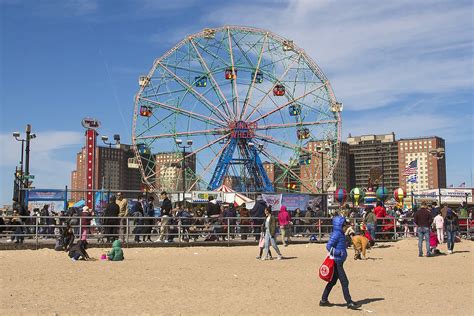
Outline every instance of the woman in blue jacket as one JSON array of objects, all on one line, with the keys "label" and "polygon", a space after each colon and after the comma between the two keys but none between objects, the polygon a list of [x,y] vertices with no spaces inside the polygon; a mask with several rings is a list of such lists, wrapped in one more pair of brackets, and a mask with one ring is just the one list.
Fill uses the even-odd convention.
[{"label": "woman in blue jacket", "polygon": [[343,267],[344,262],[347,256],[346,245],[346,241],[343,229],[346,222],[344,217],[340,216],[335,216],[332,221],[333,225],[333,231],[326,246],[327,250],[333,255],[335,263],[333,276],[330,282],[326,285],[319,306],[333,306],[328,300],[329,295],[333,287],[339,279],[342,287],[344,297],[347,303],[347,308],[352,309],[356,309],[361,306],[352,301],[349,291],[349,281]]}]

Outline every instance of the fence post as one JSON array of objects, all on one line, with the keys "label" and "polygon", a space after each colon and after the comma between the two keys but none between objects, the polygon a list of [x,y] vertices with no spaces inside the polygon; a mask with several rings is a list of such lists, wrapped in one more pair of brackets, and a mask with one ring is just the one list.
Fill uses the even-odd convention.
[{"label": "fence post", "polygon": [[230,246],[230,218],[227,218],[227,245]]},{"label": "fence post", "polygon": [[126,220],[126,239],[127,249],[129,246],[129,235],[130,231],[129,227],[130,229],[129,222],[129,218],[127,215]]},{"label": "fence post", "polygon": [[394,239],[397,240],[398,238],[397,229],[397,225],[396,227],[397,221],[395,216],[393,220],[394,222]]},{"label": "fence post", "polygon": [[319,226],[318,233],[318,239],[320,242],[322,237],[321,232],[321,220],[319,217],[318,221],[319,225],[317,226]]},{"label": "fence post", "polygon": [[79,223],[79,240],[81,240],[82,236],[82,222],[81,217],[78,217]]},{"label": "fence post", "polygon": [[470,218],[469,216],[466,220],[467,224],[467,234],[466,234],[468,239],[470,240],[471,239],[470,232]]},{"label": "fence post", "polygon": [[38,216],[34,217],[36,218],[35,225],[35,236],[36,250],[38,249],[39,243],[38,234],[39,226],[38,228],[39,224],[39,218]]},{"label": "fence post", "polygon": [[181,218],[178,218],[178,244],[181,244],[182,238],[181,231],[181,227],[182,223],[181,222]]}]

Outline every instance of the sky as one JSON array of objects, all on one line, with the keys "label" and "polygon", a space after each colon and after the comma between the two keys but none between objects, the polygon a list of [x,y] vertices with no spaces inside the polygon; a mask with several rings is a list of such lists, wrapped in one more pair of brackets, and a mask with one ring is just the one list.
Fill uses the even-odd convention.
[{"label": "sky", "polygon": [[472,187],[473,156],[474,60],[474,5],[472,1],[404,1],[346,1],[292,0],[258,1],[137,0],[133,1],[67,0],[0,0],[0,205],[11,202],[14,170],[20,159],[21,144],[11,137],[14,131],[24,132],[26,124],[31,124],[38,137],[32,141],[30,172],[35,175],[34,186],[38,188],[63,188],[70,183],[70,175],[75,166],[75,158],[84,141],[84,131],[81,125],[82,117],[92,117],[101,120],[100,135],[120,134],[124,143],[131,143],[131,136],[134,96],[138,91],[138,76],[149,71],[154,61],[186,36],[206,28],[226,25],[241,25],[267,29],[292,40],[312,57],[328,78],[338,100],[344,104],[342,135],[343,141],[350,135],[393,133],[399,138],[435,135],[446,139],[447,183],[456,186],[463,182]]}]

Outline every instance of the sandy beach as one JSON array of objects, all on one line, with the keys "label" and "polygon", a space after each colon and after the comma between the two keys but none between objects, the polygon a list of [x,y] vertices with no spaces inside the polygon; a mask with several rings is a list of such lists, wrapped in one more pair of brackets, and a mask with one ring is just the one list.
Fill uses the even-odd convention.
[{"label": "sandy beach", "polygon": [[[258,252],[257,247],[128,248],[124,249],[126,260],[122,262],[86,261],[73,262],[63,253],[48,249],[8,251],[0,251],[0,315],[35,314],[45,315],[92,314],[236,315],[278,315],[350,314],[357,313],[346,309],[339,283],[333,290],[329,300],[337,305],[333,307],[319,307],[318,302],[325,284],[317,275],[317,270],[326,253],[323,244],[309,244],[280,247],[285,260],[262,261],[254,259]],[[392,243],[384,243],[369,251],[369,261],[354,261],[352,248],[344,266],[350,280],[350,288],[353,299],[363,304],[359,313],[387,315],[401,314],[406,315],[434,314],[445,315],[472,315],[473,308],[471,304],[474,292],[474,277],[473,242],[466,241],[456,244],[456,253],[432,258],[419,258],[415,238]],[[90,256],[98,259],[105,249],[89,249]],[[441,251],[446,252],[446,245],[441,245]]]}]

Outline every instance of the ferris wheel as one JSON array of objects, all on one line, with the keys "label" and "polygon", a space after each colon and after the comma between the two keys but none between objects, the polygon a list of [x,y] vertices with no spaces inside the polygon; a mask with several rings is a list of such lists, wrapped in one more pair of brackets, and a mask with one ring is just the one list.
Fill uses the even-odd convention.
[{"label": "ferris wheel", "polygon": [[155,60],[149,73],[139,78],[140,89],[136,96],[133,123],[133,144],[138,165],[145,183],[152,190],[188,191],[195,190],[213,190],[225,183],[240,192],[321,192],[321,182],[326,188],[331,184],[339,149],[342,104],[337,102],[328,80],[313,60],[291,41],[265,30],[238,26],[225,26],[219,28],[207,29],[185,38],[161,57]]}]

